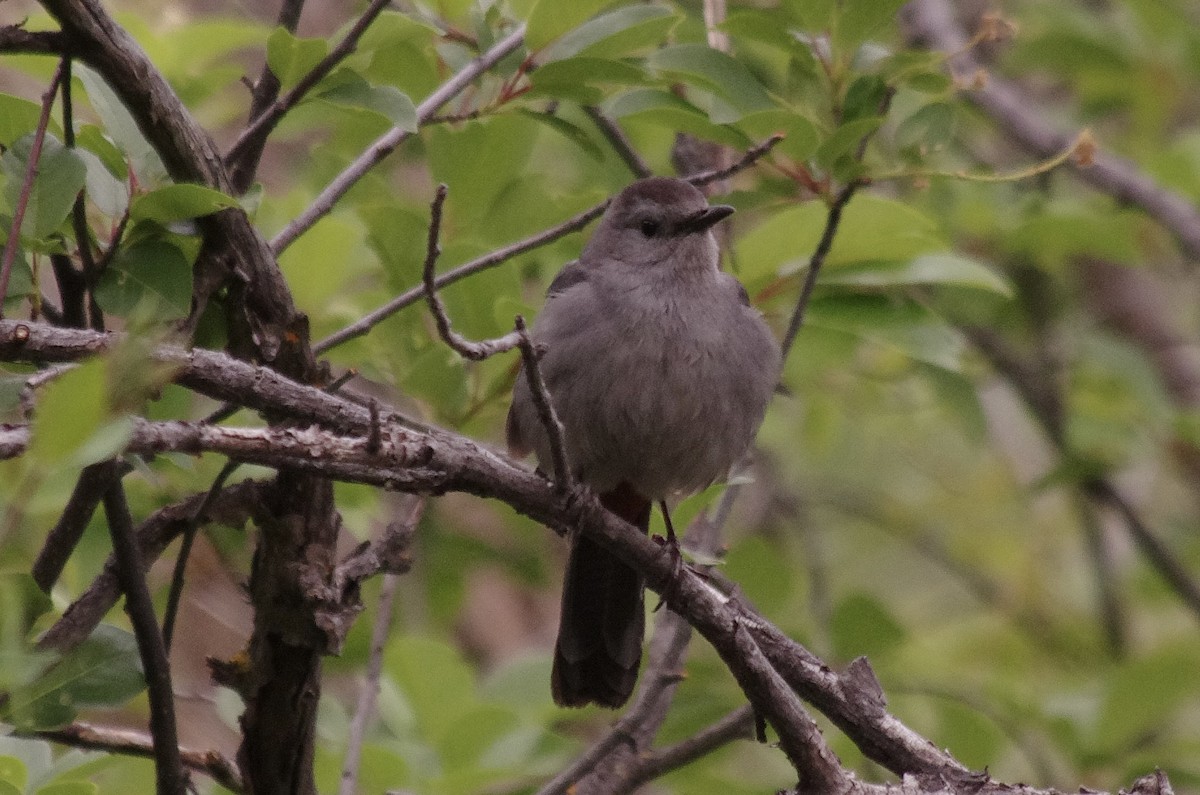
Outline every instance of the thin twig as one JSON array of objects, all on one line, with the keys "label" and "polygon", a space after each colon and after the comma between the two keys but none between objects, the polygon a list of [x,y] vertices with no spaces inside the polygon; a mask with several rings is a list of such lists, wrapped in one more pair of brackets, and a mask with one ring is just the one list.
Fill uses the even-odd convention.
[{"label": "thin twig", "polygon": [[23,221],[31,196],[38,169],[38,165],[49,121],[51,109],[60,83],[66,71],[69,60],[65,57],[60,60],[52,78],[50,85],[43,94],[39,119],[30,151],[25,173],[16,204],[7,240],[3,252],[0,256],[0,317],[3,317],[3,305],[6,298],[13,265],[20,238]]},{"label": "thin twig", "polygon": [[[76,286],[75,279],[68,277],[66,283],[79,292],[69,296],[62,289],[64,280],[59,274],[59,268],[54,268],[59,280],[64,317],[73,325],[83,327],[86,323],[87,309],[90,303],[93,316],[91,326],[102,331],[103,320],[93,298],[96,275],[96,263],[92,248],[86,213],[86,187],[79,191],[72,206],[71,218],[81,270]],[[72,89],[71,62],[69,58],[65,63],[65,69],[61,87],[64,144],[70,149],[76,146]]]},{"label": "thin twig", "polygon": [[[145,733],[122,728],[99,726],[82,722],[76,722],[60,728],[28,732],[17,730],[15,735],[40,738],[72,747],[138,757],[154,757],[152,738]],[[244,784],[235,762],[216,750],[197,750],[181,748],[180,753],[183,764],[190,769],[208,776],[225,788],[236,793],[244,792]]]},{"label": "thin twig", "polygon": [[[72,603],[58,620],[37,642],[37,649],[67,651],[86,639],[120,597],[121,591],[115,558],[111,555],[97,576],[84,592]],[[198,494],[180,502],[160,508],[140,523],[137,529],[137,538],[144,566],[158,558],[170,543],[184,530],[206,495]],[[261,484],[254,481],[243,481],[223,490],[208,513],[219,513],[224,521],[236,527],[262,502],[258,495]]]},{"label": "thin twig", "polygon": [[372,638],[365,679],[362,684],[354,716],[349,726],[347,746],[338,793],[342,795],[353,795],[357,792],[358,777],[362,746],[364,741],[367,727],[374,713],[380,687],[379,682],[382,670],[383,651],[389,634],[395,592],[400,579],[398,575],[386,574],[382,579],[378,611],[372,633]]},{"label": "thin twig", "polygon": [[853,180],[846,185],[836,194],[827,211],[826,222],[820,239],[810,259],[804,282],[781,343],[781,348],[785,359],[789,354],[804,320],[819,273],[831,249],[845,207],[854,194],[864,183],[859,180]]},{"label": "thin twig", "polygon": [[604,136],[616,153],[634,175],[639,178],[649,177],[653,174],[652,170],[636,150],[626,134],[615,121],[596,106],[588,105],[582,108]]},{"label": "thin twig", "polygon": [[1184,603],[1193,613],[1195,617],[1200,618],[1200,586],[1181,562],[1153,532],[1130,501],[1108,479],[1094,478],[1084,484],[1085,491],[1113,508],[1121,518],[1138,547],[1153,566],[1170,585]]},{"label": "thin twig", "polygon": [[162,635],[165,647],[169,651],[172,644],[175,624],[185,582],[186,568],[197,531],[204,521],[204,517],[229,478],[240,465],[235,461],[228,461],[222,468],[184,528],[180,548],[176,558],[167,604],[164,614]]},{"label": "thin twig", "polygon": [[[376,165],[388,156],[413,133],[397,126],[380,137],[349,166],[330,182],[308,207],[273,238],[269,244],[276,257],[301,235],[332,210],[337,201]],[[427,122],[444,104],[463,90],[473,81],[523,44],[525,28],[522,24],[436,89],[417,108],[418,126]]]},{"label": "thin twig", "polygon": [[[456,267],[437,277],[434,284],[439,290],[473,274],[496,266],[518,255],[551,243],[583,228],[604,213],[610,200],[605,200],[555,226]],[[410,289],[356,321],[313,345],[314,354],[319,355],[354,338],[364,335],[382,321],[423,298],[425,294],[424,284]],[[686,180],[699,186],[728,177],[752,165],[764,156],[783,138],[776,134],[748,150],[738,161],[725,168],[697,173]]]},{"label": "thin twig", "polygon": [[734,710],[723,718],[698,732],[692,736],[675,744],[641,756],[637,762],[631,778],[623,791],[633,791],[642,785],[690,763],[737,739],[754,739],[754,712],[748,704]]},{"label": "thin twig", "polygon": [[[438,290],[480,271],[488,269],[527,251],[546,245],[584,227],[602,214],[609,204],[605,201],[584,211],[556,226],[456,267],[437,277],[433,285]],[[372,312],[315,344],[313,348],[315,354],[319,355],[345,342],[365,334],[388,317],[422,299],[427,293],[427,288],[422,284],[408,290]]]},{"label": "thin twig", "polygon": [[240,160],[253,143],[264,140],[286,113],[296,106],[310,91],[340,63],[355,51],[359,41],[373,22],[393,0],[373,0],[363,13],[337,45],[284,95],[268,105],[243,131],[225,155],[225,161],[232,162]]},{"label": "thin twig", "polygon": [[[232,152],[224,158],[231,186],[236,195],[245,192],[251,186],[271,129],[256,137],[236,155]],[[258,77],[251,87],[251,98],[247,119],[253,120],[260,116],[278,98],[281,85],[280,79],[272,70],[269,63],[265,59]],[[275,24],[289,33],[294,34],[298,28],[306,0],[282,0]]]},{"label": "thin twig", "polygon": [[[388,573],[382,579],[378,610],[372,633],[372,637],[365,678],[362,684],[354,716],[349,726],[347,746],[339,788],[339,795],[354,795],[357,791],[358,776],[362,748],[368,726],[374,713],[379,692],[384,650],[389,634],[395,593],[399,580],[398,574]],[[419,496],[410,499],[411,509],[403,524],[409,538],[424,510],[425,500]]]},{"label": "thin twig", "polygon": [[158,795],[184,795],[188,787],[188,779],[181,760],[174,708],[174,700],[169,662],[145,579],[140,550],[131,514],[122,489],[110,488],[105,492],[104,501],[119,579],[126,598],[126,609],[131,621],[147,684],[150,708],[150,731],[153,743]]},{"label": "thin twig", "polygon": [[515,319],[516,334],[522,357],[523,369],[538,416],[549,441],[556,483],[560,491],[570,490],[574,477],[566,447],[564,427],[558,417],[540,368],[538,352],[529,335],[523,316],[517,315]]},{"label": "thin twig", "polygon": [[427,250],[423,268],[423,293],[435,321],[439,336],[448,346],[465,358],[480,361],[498,353],[509,351],[521,344],[519,336],[515,331],[498,339],[479,342],[469,341],[454,331],[444,305],[437,291],[437,281],[435,277],[435,266],[441,251],[439,240],[443,208],[447,193],[447,185],[441,184],[437,189],[431,207],[431,213],[427,241]]},{"label": "thin twig", "polygon": [[114,486],[131,468],[117,458],[88,466],[83,469],[70,496],[57,522],[47,535],[31,570],[34,581],[42,590],[48,593],[57,581],[70,556],[78,544],[104,494]]}]

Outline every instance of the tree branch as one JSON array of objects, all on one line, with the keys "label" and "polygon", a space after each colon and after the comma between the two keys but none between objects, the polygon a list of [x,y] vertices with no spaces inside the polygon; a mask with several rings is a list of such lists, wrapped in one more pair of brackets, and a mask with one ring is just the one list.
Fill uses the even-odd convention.
[{"label": "tree branch", "polygon": [[49,86],[43,95],[41,109],[25,172],[18,195],[5,245],[0,260],[0,317],[3,317],[3,305],[6,298],[13,264],[20,240],[24,216],[29,203],[38,171],[38,166],[50,116],[50,112],[60,83],[67,68],[68,60],[64,58],[59,61]]},{"label": "tree branch", "polygon": [[[101,572],[84,592],[68,607],[63,616],[37,641],[38,648],[66,651],[76,646],[88,637],[119,598],[121,591],[116,572],[116,560],[110,556]],[[153,562],[188,525],[206,495],[202,494],[160,509],[140,523],[136,533],[142,562],[145,567]],[[214,499],[202,521],[221,521],[233,525],[242,524],[261,502],[260,491],[264,484],[254,481],[244,481],[225,489]]]},{"label": "tree branch", "polygon": [[[340,426],[356,436],[309,428],[231,428],[179,422],[135,421],[129,450],[146,454],[171,450],[193,453],[216,452],[242,460],[417,493],[459,491],[501,500],[536,521],[562,533],[574,527],[644,574],[651,589],[663,594],[667,606],[687,619],[734,667],[740,683],[757,694],[753,697],[788,743],[789,755],[803,765],[822,759],[824,751],[805,716],[787,708],[786,690],[780,690],[775,674],[840,727],[871,758],[896,773],[932,777],[931,792],[961,784],[987,793],[989,781],[975,775],[887,712],[878,683],[863,661],[838,674],[739,600],[720,594],[704,579],[687,570],[680,574],[669,552],[604,509],[591,493],[577,487],[564,494],[546,479],[464,437],[440,430],[421,431],[385,422],[379,451],[367,452],[370,411],[343,398],[294,382],[258,383],[252,379],[243,383],[242,403],[262,406],[299,420]],[[109,340],[113,336],[0,320],[0,359],[12,356],[4,340],[23,324],[25,341],[49,349],[50,337],[72,336],[82,349],[98,347],[87,335]],[[28,442],[28,427],[0,428],[0,457],[17,456]],[[201,386],[201,380],[184,368],[183,373]],[[227,383],[209,391],[232,392]],[[60,359],[68,352],[60,345],[55,349]],[[818,781],[826,766],[816,765]]]},{"label": "tree branch", "polygon": [[[232,151],[224,158],[231,182],[240,195],[251,187],[270,130],[250,140],[248,147],[237,157]],[[281,83],[265,60],[259,78],[251,88],[251,101],[248,115],[251,120],[255,119],[277,99]],[[306,0],[282,0],[275,24],[294,34],[298,27]],[[245,130],[239,140],[247,136]]]},{"label": "tree branch", "polygon": [[[1200,259],[1200,210],[1185,197],[1163,187],[1129,160],[1101,151],[1086,168],[1076,165],[1076,174],[1080,179],[1121,202],[1137,205],[1172,233],[1191,259]],[[1045,121],[1049,116],[1015,83],[995,74],[989,74],[988,79],[963,95],[1003,129],[1010,139],[1039,157],[1049,157],[1071,145],[1072,135],[1059,131]],[[951,54],[949,62],[960,74],[973,74],[985,68],[970,50],[968,39],[955,19],[953,5],[945,0],[915,0],[906,6],[905,15],[912,39]]]},{"label": "tree branch", "polygon": [[[300,103],[309,92],[340,63],[354,52],[360,39],[373,22],[393,0],[373,0],[343,38],[330,50],[328,54],[297,82],[295,86],[282,97],[266,102],[264,106],[257,107],[253,120],[243,131],[224,157],[235,172],[240,171],[244,163],[257,161],[256,153],[260,153],[267,138],[286,113]],[[260,81],[266,79],[269,74],[274,81],[275,94],[278,89],[278,80],[264,66],[264,74]]]},{"label": "tree branch", "polygon": [[[610,200],[606,200],[553,227],[451,269],[437,278],[434,283],[436,288],[440,289],[480,271],[488,269],[521,254],[548,244],[583,228],[602,215]],[[363,335],[388,317],[422,299],[426,290],[422,284],[408,290],[360,319],[314,344],[313,351],[319,355],[345,342]],[[777,134],[750,149],[736,162],[726,168],[698,173],[687,179],[695,185],[704,185],[730,176],[752,165],[768,153],[783,139]]]},{"label": "tree branch", "polygon": [[126,598],[126,609],[131,621],[148,688],[151,736],[154,754],[158,795],[183,795],[188,787],[188,779],[182,764],[175,721],[174,700],[169,662],[144,575],[144,568],[132,519],[123,489],[109,488],[104,495],[104,503],[117,566],[117,575]]},{"label": "tree branch", "polygon": [[[332,210],[337,201],[372,168],[387,157],[402,143],[412,135],[412,130],[396,127],[377,139],[348,167],[332,180],[310,205],[273,238],[270,245],[277,256],[301,235]],[[473,81],[523,44],[525,28],[521,26],[503,38],[444,83],[417,106],[417,127],[428,122],[444,104],[463,90]]]},{"label": "tree branch", "polygon": [[[153,739],[145,733],[85,723],[77,722],[57,729],[36,731],[27,733],[19,730],[15,733],[19,736],[35,737],[72,747],[140,757],[154,758]],[[180,755],[183,764],[191,770],[207,775],[226,789],[236,793],[244,792],[244,785],[234,763],[224,755],[214,750],[203,751],[181,748]]]},{"label": "tree branch", "polygon": [[[358,791],[357,784],[362,747],[368,725],[374,713],[380,687],[379,682],[382,673],[383,653],[391,627],[391,618],[395,592],[399,579],[397,573],[388,573],[382,579],[378,610],[372,632],[371,644],[365,677],[361,687],[357,706],[349,728],[348,739],[339,788],[339,795],[354,795]],[[411,500],[409,514],[398,528],[389,527],[385,533],[410,539],[424,511],[425,499],[415,498]]]},{"label": "tree branch", "polygon": [[53,31],[27,31],[21,23],[0,26],[0,52],[64,56],[72,54],[68,38],[61,33]]},{"label": "tree branch", "polygon": [[616,153],[636,178],[643,178],[651,176],[653,172],[636,150],[626,134],[614,120],[606,114],[598,106],[588,105],[583,107],[584,111],[604,136]]}]

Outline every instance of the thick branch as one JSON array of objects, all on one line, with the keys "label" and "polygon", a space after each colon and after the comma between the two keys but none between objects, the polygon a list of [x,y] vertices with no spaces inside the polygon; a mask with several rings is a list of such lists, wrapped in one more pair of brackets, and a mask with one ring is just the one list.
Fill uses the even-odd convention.
[{"label": "thick branch", "polygon": [[[298,419],[338,426],[356,437],[310,428],[217,428],[194,423],[137,421],[129,449],[147,453],[171,450],[195,453],[209,451],[269,466],[280,466],[402,491],[437,493],[454,490],[503,501],[525,515],[561,533],[574,527],[646,575],[650,588],[664,595],[667,606],[688,620],[730,663],[739,657],[749,638],[760,651],[769,671],[748,657],[737,662],[740,682],[772,690],[773,671],[847,733],[868,757],[897,773],[935,777],[937,788],[974,781],[986,793],[988,784],[888,713],[878,684],[863,663],[840,674],[739,601],[720,595],[702,578],[686,571],[680,576],[669,552],[604,509],[587,490],[575,489],[565,494],[544,478],[466,438],[443,431],[422,431],[385,422],[379,450],[368,452],[369,410],[321,390],[281,379],[267,385],[249,379],[242,382],[241,402],[299,414]],[[0,457],[19,455],[28,441],[28,428],[0,428]],[[25,340],[46,348],[55,334],[85,335],[89,333],[25,323]],[[11,353],[4,340],[19,324],[0,321],[0,359]],[[783,730],[804,733],[803,723],[788,723]],[[109,341],[112,335],[91,335]],[[58,346],[60,361],[67,352]],[[219,391],[233,393],[226,384]]]}]

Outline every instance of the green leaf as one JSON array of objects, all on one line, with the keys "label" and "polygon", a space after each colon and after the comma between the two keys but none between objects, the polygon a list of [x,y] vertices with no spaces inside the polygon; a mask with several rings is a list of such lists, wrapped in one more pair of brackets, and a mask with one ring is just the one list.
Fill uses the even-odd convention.
[{"label": "green leaf", "polygon": [[782,0],[782,6],[802,28],[810,32],[817,32],[825,30],[830,26],[838,0]]},{"label": "green leaf", "polygon": [[733,11],[719,27],[733,36],[759,42],[790,53],[803,46],[787,28],[784,20],[779,19],[777,13],[761,9]]},{"label": "green leaf", "polygon": [[[440,736],[438,745],[442,762],[451,770],[461,770],[471,767],[478,767],[481,759],[489,749],[518,727],[517,717],[510,709],[494,705],[479,705],[465,712]],[[510,758],[504,762],[515,767],[517,760]]]},{"label": "green leaf", "polygon": [[24,728],[51,728],[72,721],[77,707],[113,706],[123,704],[146,687],[134,636],[111,625],[99,625],[89,638],[49,668],[34,682],[20,691],[13,693],[9,703],[7,719]]},{"label": "green leaf", "polygon": [[820,284],[825,285],[852,286],[878,288],[903,287],[918,285],[940,285],[980,289],[1010,298],[1013,294],[1012,286],[1006,280],[984,264],[972,259],[952,253],[922,255],[909,260],[890,260],[870,261],[829,269],[821,275]]},{"label": "green leaf", "polygon": [[320,98],[339,105],[364,108],[375,111],[388,119],[392,126],[411,132],[416,132],[418,128],[417,112],[414,104],[407,94],[392,86],[372,86],[360,76],[347,70],[340,70],[338,74],[340,78],[333,86],[315,95]]},{"label": "green leaf", "polygon": [[598,104],[603,98],[603,92],[598,86],[623,85],[645,85],[649,83],[648,75],[640,67],[621,61],[588,57],[579,57],[553,61],[533,72],[530,79],[531,89],[527,96],[550,96],[562,99],[568,99],[584,104]]},{"label": "green leaf", "polygon": [[590,157],[598,162],[602,161],[604,157],[603,151],[582,128],[564,119],[557,114],[539,113],[528,110],[521,110],[523,114],[545,125],[576,145]]},{"label": "green leaf", "polygon": [[782,133],[786,137],[776,146],[777,150],[796,160],[807,160],[815,151],[819,141],[819,133],[813,122],[798,112],[784,109],[773,109],[748,114],[742,117],[737,123],[738,128],[745,131],[756,140],[764,139],[775,133]]},{"label": "green leaf", "polygon": [[[70,212],[76,197],[85,184],[87,168],[84,162],[75,151],[66,147],[57,139],[47,134],[36,167],[36,175],[26,208],[21,230],[21,236],[36,239],[46,238],[59,229]],[[11,207],[16,208],[34,138],[32,134],[19,139],[3,156],[3,167],[12,176],[5,187],[5,197]]]},{"label": "green leaf", "polygon": [[1163,726],[1170,716],[1189,702],[1194,704],[1200,691],[1200,656],[1194,646],[1180,646],[1157,651],[1146,657],[1125,662],[1110,679],[1096,726],[1097,741],[1110,750],[1123,748]]},{"label": "green leaf", "polygon": [[863,139],[872,134],[881,126],[884,120],[882,116],[871,116],[864,118],[860,118],[842,125],[827,139],[819,146],[815,154],[815,159],[818,164],[827,169],[834,170],[841,160],[853,158]]},{"label": "green leaf", "polygon": [[643,121],[678,132],[685,132],[706,139],[741,148],[749,144],[749,138],[734,128],[715,124],[696,106],[669,92],[656,89],[635,89],[614,98],[605,105],[606,111],[615,118],[633,121]]},{"label": "green leaf", "polygon": [[389,643],[384,656],[385,669],[407,698],[420,725],[422,734],[431,738],[441,737],[473,704],[475,687],[472,671],[455,648],[436,640],[413,636],[394,637]]},{"label": "green leaf", "polygon": [[[682,18],[674,9],[658,5],[641,4],[624,7],[591,19],[560,38],[544,55],[548,61],[583,55],[601,58],[616,58],[657,46]],[[549,6],[549,0],[541,0]]]},{"label": "green leaf", "polygon": [[95,795],[100,792],[99,786],[92,781],[66,781],[50,784],[37,790],[36,795]]},{"label": "green leaf", "polygon": [[97,433],[108,416],[108,400],[106,384],[107,366],[103,360],[98,359],[85,362],[56,379],[38,393],[29,452],[31,459],[46,467],[65,466],[93,435]]},{"label": "green leaf", "polygon": [[146,237],[121,249],[101,278],[96,291],[97,300],[106,311],[127,316],[145,301],[153,302],[161,311],[176,317],[186,316],[190,309],[192,282],[191,264],[184,252],[167,237]]},{"label": "green leaf", "polygon": [[[836,237],[825,264],[830,269],[850,264],[888,260],[906,261],[922,254],[945,250],[946,244],[933,220],[908,204],[862,192],[845,207]],[[815,201],[776,212],[766,221],[743,235],[737,243],[737,255],[747,281],[756,281],[776,276],[781,272],[806,265],[819,240],[827,218],[827,206]]]},{"label": "green leaf", "polygon": [[0,93],[0,146],[7,148],[11,146],[23,136],[36,130],[40,115],[40,106],[36,103],[13,95]]},{"label": "green leaf", "polygon": [[883,656],[896,648],[904,641],[906,634],[903,628],[884,604],[869,594],[858,592],[844,597],[834,607],[830,629],[835,656],[845,661],[863,655],[874,658]]},{"label": "green leaf", "polygon": [[825,296],[811,303],[806,324],[848,334],[868,343],[878,369],[889,373],[909,360],[930,365],[954,373],[961,372],[966,344],[959,333],[931,311],[916,303],[885,296],[860,295]]},{"label": "green leaf", "polygon": [[131,162],[141,184],[155,184],[166,175],[166,170],[157,153],[144,136],[132,116],[117,96],[108,86],[104,79],[83,64],[77,63],[74,67],[74,72],[84,86],[90,102],[102,120],[104,130]]},{"label": "green leaf", "polygon": [[901,122],[896,131],[895,138],[896,145],[902,149],[912,149],[922,156],[929,151],[944,147],[953,137],[956,126],[956,114],[954,106],[941,102],[935,102],[924,106]]},{"label": "green leaf", "polygon": [[[24,791],[28,781],[28,772],[23,762],[16,757],[4,755],[0,757],[0,784],[5,784],[14,788],[18,795]],[[5,791],[0,788],[0,795]]]},{"label": "green leaf", "polygon": [[888,87],[882,78],[876,75],[867,74],[860,76],[853,81],[847,90],[842,105],[842,114],[841,118],[843,125],[858,119],[878,116],[884,99],[888,91]]},{"label": "green leaf", "polygon": [[529,19],[525,38],[526,44],[531,50],[539,50],[554,40],[585,22],[604,6],[609,4],[612,0],[575,0],[565,3],[560,0],[539,0],[533,8]]},{"label": "green leaf", "polygon": [[857,46],[894,21],[897,13],[907,0],[848,0],[838,4],[839,8],[835,24],[836,28],[836,40],[841,48],[849,49]]},{"label": "green leaf", "polygon": [[85,124],[76,133],[76,146],[90,151],[95,154],[114,177],[123,181],[128,178],[128,166],[121,151],[105,134],[97,125]]},{"label": "green leaf", "polygon": [[[731,56],[702,44],[680,44],[661,49],[650,57],[649,64],[660,73],[679,77],[685,81],[715,92],[741,115],[773,108],[774,104],[766,91],[745,65]],[[735,122],[737,118],[721,118],[721,122]]]},{"label": "green leaf", "polygon": [[324,39],[297,37],[282,27],[276,27],[268,38],[267,49],[267,64],[285,88],[292,86],[322,60],[328,54],[328,45]]},{"label": "green leaf", "polygon": [[202,217],[226,209],[239,206],[237,200],[230,197],[217,190],[194,184],[174,184],[157,189],[136,197],[132,204],[130,213],[132,221],[152,220],[164,225],[172,222]]}]

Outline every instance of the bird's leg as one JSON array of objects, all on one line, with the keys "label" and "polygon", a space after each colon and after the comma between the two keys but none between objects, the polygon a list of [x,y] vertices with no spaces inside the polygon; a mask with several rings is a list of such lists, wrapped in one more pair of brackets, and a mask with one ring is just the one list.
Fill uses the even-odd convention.
[{"label": "bird's leg", "polygon": [[667,535],[663,542],[667,548],[672,558],[672,574],[669,582],[654,610],[656,612],[661,608],[666,600],[673,594],[682,575],[684,563],[678,540],[673,527],[668,507],[665,500],[660,500],[659,505],[663,518]]}]

